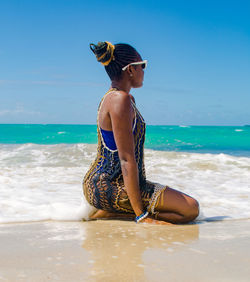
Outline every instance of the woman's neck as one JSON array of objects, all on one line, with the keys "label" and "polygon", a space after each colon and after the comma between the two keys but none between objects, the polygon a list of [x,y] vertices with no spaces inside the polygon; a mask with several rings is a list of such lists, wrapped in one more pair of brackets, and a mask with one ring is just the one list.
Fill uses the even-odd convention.
[{"label": "woman's neck", "polygon": [[113,88],[115,88],[121,91],[123,91],[129,94],[131,89],[131,85],[128,85],[130,84],[125,82],[125,81],[112,81],[111,86]]}]

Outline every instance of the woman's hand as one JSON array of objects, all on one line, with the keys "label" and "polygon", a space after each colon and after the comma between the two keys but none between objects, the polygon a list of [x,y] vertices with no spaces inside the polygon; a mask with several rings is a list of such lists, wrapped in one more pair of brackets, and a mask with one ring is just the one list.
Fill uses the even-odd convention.
[{"label": "woman's hand", "polygon": [[140,221],[140,223],[145,223],[160,225],[172,225],[174,224],[170,223],[164,221],[153,219],[149,217],[146,218]]}]

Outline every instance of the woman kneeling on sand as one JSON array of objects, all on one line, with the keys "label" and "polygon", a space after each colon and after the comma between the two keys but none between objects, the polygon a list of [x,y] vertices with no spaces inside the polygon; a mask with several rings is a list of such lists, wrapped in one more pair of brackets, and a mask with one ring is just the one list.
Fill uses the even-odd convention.
[{"label": "woman kneeling on sand", "polygon": [[101,100],[98,110],[97,124],[98,138],[98,149],[97,156],[85,176],[83,184],[84,194],[88,202],[98,210],[91,217],[92,219],[103,218],[134,218],[136,222],[153,223],[151,222],[160,223],[162,221],[173,223],[186,223],[192,221],[198,216],[199,210],[198,202],[193,198],[181,192],[165,186],[146,180],[144,164],[144,152],[145,124],[144,120],[136,106],[134,98],[130,93],[131,88],[137,88],[143,86],[144,71],[147,65],[147,61],[142,59],[139,53],[131,46],[127,44],[117,44],[113,45],[108,42],[100,42],[96,45],[90,43],[90,48],[96,56],[97,60],[103,64],[107,73],[111,80],[111,87]]}]

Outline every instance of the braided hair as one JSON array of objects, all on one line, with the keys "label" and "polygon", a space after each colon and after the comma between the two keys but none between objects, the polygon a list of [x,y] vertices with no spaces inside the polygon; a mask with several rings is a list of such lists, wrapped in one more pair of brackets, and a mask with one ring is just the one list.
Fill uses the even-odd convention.
[{"label": "braided hair", "polygon": [[97,60],[102,63],[105,67],[105,69],[111,80],[118,80],[121,78],[122,74],[122,68],[130,63],[138,61],[138,57],[139,55],[135,48],[128,44],[124,44],[122,43],[113,45],[109,42],[105,41],[106,42],[100,42],[96,45],[92,43],[90,44],[90,48],[96,56]]}]

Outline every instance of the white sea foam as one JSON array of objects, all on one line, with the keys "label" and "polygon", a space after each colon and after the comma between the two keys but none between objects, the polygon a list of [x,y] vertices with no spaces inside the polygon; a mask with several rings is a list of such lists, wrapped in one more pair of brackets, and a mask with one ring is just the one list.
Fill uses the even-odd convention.
[{"label": "white sea foam", "polygon": [[[48,220],[75,220],[88,219],[89,214],[93,211],[83,196],[81,182],[96,154],[96,145],[80,144],[68,145],[64,144],[56,145],[45,145],[25,144],[23,145],[0,145],[0,223]],[[223,154],[200,154],[177,152],[168,152],[145,150],[145,159],[147,178],[182,191],[193,196],[200,202],[201,210],[200,220],[250,218],[250,158],[244,157],[236,157]]]}]

